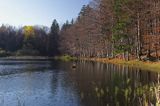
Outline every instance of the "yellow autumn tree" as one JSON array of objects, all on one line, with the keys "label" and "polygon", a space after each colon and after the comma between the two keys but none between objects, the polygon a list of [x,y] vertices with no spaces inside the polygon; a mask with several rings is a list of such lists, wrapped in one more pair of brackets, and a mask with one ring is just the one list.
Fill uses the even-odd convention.
[{"label": "yellow autumn tree", "polygon": [[31,37],[34,37],[35,35],[34,27],[32,26],[25,26],[23,29],[23,31],[25,39],[27,39]]}]

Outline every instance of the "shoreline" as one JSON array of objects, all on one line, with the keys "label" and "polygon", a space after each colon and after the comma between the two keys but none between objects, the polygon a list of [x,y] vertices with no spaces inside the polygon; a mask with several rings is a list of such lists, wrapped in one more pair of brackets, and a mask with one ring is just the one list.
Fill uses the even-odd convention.
[{"label": "shoreline", "polygon": [[0,57],[0,60],[31,60],[36,59],[37,60],[41,60],[54,59],[53,57],[41,56],[10,56],[6,57]]},{"label": "shoreline", "polygon": [[132,67],[139,68],[143,70],[152,71],[160,72],[160,62],[145,62],[137,60],[133,60],[127,61],[119,59],[114,59],[100,58],[80,58],[80,60],[91,61],[105,63],[109,63],[117,65],[123,65]]},{"label": "shoreline", "polygon": [[105,64],[109,63],[117,65],[123,65],[131,67],[139,68],[143,70],[151,71],[160,72],[160,62],[145,62],[137,60],[133,60],[127,61],[120,59],[116,59],[100,58],[79,58],[68,56],[59,56],[55,57],[41,56],[10,56],[6,57],[0,57],[0,60],[34,60],[32,59],[41,60],[54,60],[67,61],[82,60],[87,61],[91,61],[105,63]]}]

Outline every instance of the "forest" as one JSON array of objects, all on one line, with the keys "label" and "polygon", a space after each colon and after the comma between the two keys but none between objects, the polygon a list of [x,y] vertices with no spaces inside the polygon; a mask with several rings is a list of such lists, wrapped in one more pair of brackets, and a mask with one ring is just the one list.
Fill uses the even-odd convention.
[{"label": "forest", "polygon": [[60,51],[63,51],[63,53],[81,57],[116,58],[128,60],[134,59],[145,60],[159,60],[160,52],[159,54],[160,44],[160,1],[158,0],[93,0],[90,4],[84,5],[79,14],[78,18],[73,22],[69,24],[68,23],[64,24],[60,33]]},{"label": "forest", "polygon": [[16,28],[12,26],[8,25],[2,25],[0,28],[0,56],[13,55],[36,55],[47,56],[68,55],[78,57],[85,57],[89,58],[93,57],[102,58],[116,58],[128,60],[134,59],[145,60],[154,60],[158,61],[160,58],[160,1],[158,0],[92,0],[88,5],[84,5],[79,13],[77,18],[70,21],[66,21],[61,27],[55,19],[53,22],[51,28],[43,26],[25,26],[20,28]]},{"label": "forest", "polygon": [[50,29],[48,27],[42,26],[26,26],[19,28],[14,27],[9,25],[2,25],[0,28],[0,57],[13,55],[20,56],[25,56],[29,55],[34,56],[53,56],[58,55],[58,45],[57,45],[59,33],[59,26],[56,20],[54,20]]}]

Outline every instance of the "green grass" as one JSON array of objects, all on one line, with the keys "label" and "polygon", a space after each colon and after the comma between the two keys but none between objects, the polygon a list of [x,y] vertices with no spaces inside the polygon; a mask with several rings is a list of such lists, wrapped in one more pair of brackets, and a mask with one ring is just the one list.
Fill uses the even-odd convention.
[{"label": "green grass", "polygon": [[78,60],[76,59],[78,58],[67,55],[64,55],[62,56],[58,56],[54,57],[54,59],[64,61],[71,61]]}]

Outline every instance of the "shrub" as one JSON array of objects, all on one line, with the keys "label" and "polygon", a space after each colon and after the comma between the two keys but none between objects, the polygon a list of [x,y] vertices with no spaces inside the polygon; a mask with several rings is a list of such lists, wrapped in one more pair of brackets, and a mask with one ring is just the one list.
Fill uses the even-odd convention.
[{"label": "shrub", "polygon": [[23,50],[19,50],[16,52],[16,56],[35,56],[39,55],[39,52],[37,50],[27,49],[29,50],[25,49],[21,49]]},{"label": "shrub", "polygon": [[10,53],[0,48],[0,57],[5,57],[10,55]]}]

